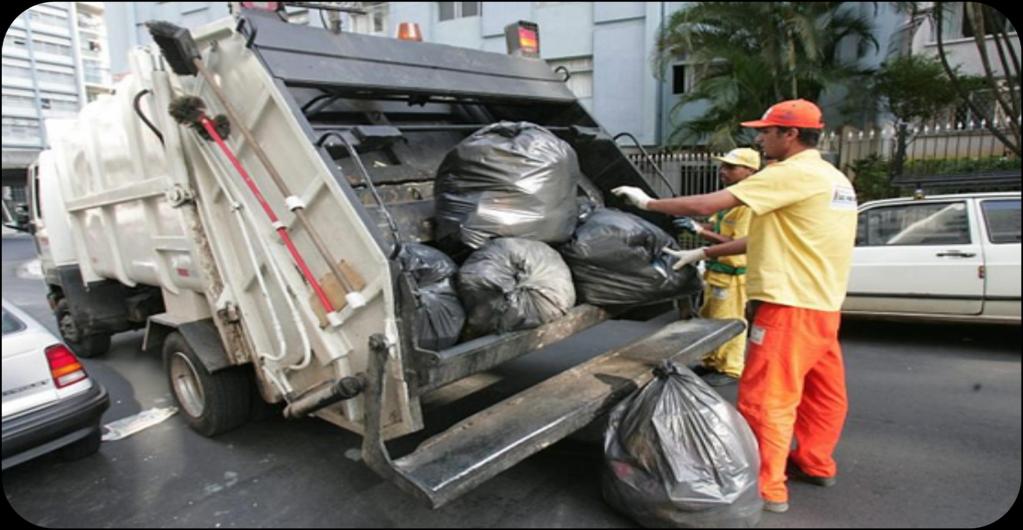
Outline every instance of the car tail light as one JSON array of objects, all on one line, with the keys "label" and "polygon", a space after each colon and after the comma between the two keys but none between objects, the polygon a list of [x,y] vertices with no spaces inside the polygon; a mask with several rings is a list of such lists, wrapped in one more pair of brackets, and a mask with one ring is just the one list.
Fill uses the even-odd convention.
[{"label": "car tail light", "polygon": [[57,389],[65,387],[87,378],[84,368],[72,351],[62,344],[56,344],[46,348],[45,352],[50,368],[51,374]]}]

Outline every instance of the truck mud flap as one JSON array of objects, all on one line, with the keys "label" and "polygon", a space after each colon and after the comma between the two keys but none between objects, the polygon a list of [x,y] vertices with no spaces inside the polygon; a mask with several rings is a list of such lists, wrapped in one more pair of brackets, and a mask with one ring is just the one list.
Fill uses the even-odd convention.
[{"label": "truck mud flap", "polygon": [[362,450],[364,460],[375,472],[397,484],[401,488],[437,508],[467,492],[519,462],[569,435],[599,417],[619,401],[652,379],[652,368],[665,358],[684,364],[691,364],[742,331],[745,325],[739,320],[694,319],[671,323],[652,335],[624,347],[604,353],[527,389],[465,419],[422,443],[414,452],[395,460],[391,459],[380,435],[382,382],[389,346],[377,335],[370,341],[373,352],[367,380],[365,433]]}]

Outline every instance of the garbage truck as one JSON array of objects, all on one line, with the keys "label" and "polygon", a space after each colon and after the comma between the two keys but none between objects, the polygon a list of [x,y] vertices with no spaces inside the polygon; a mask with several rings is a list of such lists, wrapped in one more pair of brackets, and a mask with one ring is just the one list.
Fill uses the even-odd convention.
[{"label": "garbage truck", "polygon": [[[651,369],[666,357],[690,363],[742,331],[741,320],[681,319],[632,344],[607,351],[466,418],[427,439],[408,455],[392,456],[384,442],[424,430],[423,398],[431,392],[572,336],[621,314],[620,309],[580,303],[559,318],[535,328],[480,336],[437,351],[418,344],[415,327],[415,282],[396,257],[403,243],[432,243],[435,232],[433,182],[443,155],[478,128],[504,120],[538,124],[573,147],[581,171],[611,206],[629,209],[608,191],[623,184],[655,192],[612,139],[568,89],[564,77],[539,59],[296,25],[269,11],[246,10],[190,31],[164,23],[149,24],[155,43],[130,52],[131,71],[113,91],[86,105],[75,119],[48,122],[49,145],[30,170],[29,226],[39,247],[50,302],[64,340],[85,358],[103,354],[115,333],[144,328],[143,351],[162,353],[171,391],[190,427],[211,437],[247,422],[253,398],[276,404],[288,419],[314,416],[361,435],[363,461],[377,473],[436,508],[553,443],[590,424],[651,377]],[[180,98],[192,98],[190,125],[171,115]],[[648,212],[633,212],[668,230],[670,219]]]}]

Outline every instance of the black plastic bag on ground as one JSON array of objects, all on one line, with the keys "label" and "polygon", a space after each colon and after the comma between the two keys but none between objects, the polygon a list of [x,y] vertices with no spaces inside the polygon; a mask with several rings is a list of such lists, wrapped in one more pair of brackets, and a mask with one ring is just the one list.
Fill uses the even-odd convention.
[{"label": "black plastic bag on ground", "polygon": [[458,340],[465,321],[465,314],[453,283],[453,278],[458,269],[455,263],[447,256],[438,250],[423,244],[404,244],[398,257],[403,269],[411,274],[416,284],[414,292],[418,302],[414,326],[418,345],[424,349],[438,351],[454,345]]},{"label": "black plastic bag on ground", "polygon": [[613,507],[646,527],[752,527],[759,523],[763,505],[758,486],[759,458],[757,442],[746,421],[733,406],[687,368],[666,361],[655,370],[655,379],[620,403],[611,411],[604,439],[605,459],[602,482],[604,498]]},{"label": "black plastic bag on ground", "polygon": [[490,241],[467,258],[458,273],[458,291],[468,314],[466,333],[468,337],[533,328],[561,317],[575,305],[575,294],[570,271],[559,254],[545,243],[519,238],[499,238]]},{"label": "black plastic bag on ground", "polygon": [[579,301],[599,305],[613,305],[634,304],[693,294],[702,291],[702,281],[695,266],[689,265],[678,271],[671,269],[677,259],[663,252],[664,247],[679,248],[675,240],[664,231],[651,223],[634,215],[610,208],[601,208],[589,214],[577,228],[571,240],[558,248],[572,271]]},{"label": "black plastic bag on ground", "polygon": [[519,237],[554,243],[566,242],[576,226],[576,191],[581,173],[575,152],[570,145],[542,127],[528,122],[499,122],[480,129],[465,139],[449,152],[439,167],[434,189],[437,240],[457,239],[477,250],[489,239],[500,237]]}]

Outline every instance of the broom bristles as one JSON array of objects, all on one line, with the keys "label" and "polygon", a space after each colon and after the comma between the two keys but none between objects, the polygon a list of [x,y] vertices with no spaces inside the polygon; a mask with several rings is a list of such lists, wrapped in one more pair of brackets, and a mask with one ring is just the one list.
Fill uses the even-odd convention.
[{"label": "broom bristles", "polygon": [[182,96],[174,99],[169,106],[169,113],[177,122],[183,125],[189,125],[197,123],[203,115],[205,110],[205,105],[202,99],[194,96]]}]

